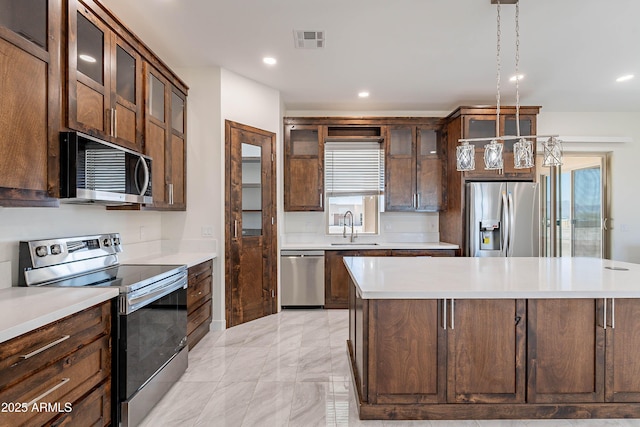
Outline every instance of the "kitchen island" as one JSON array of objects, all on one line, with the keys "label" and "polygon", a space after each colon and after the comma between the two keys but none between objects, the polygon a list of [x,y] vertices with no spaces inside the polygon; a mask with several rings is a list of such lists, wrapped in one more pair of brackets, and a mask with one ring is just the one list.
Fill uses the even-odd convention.
[{"label": "kitchen island", "polygon": [[344,261],[351,278],[349,306],[350,321],[348,347],[361,419],[523,419],[548,418],[640,418],[640,302],[640,265],[589,258],[429,258],[346,257]]}]

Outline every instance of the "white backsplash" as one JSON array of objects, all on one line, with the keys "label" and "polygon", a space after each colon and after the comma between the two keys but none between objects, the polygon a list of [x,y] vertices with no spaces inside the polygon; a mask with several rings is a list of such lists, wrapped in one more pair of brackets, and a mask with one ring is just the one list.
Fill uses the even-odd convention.
[{"label": "white backsplash", "polygon": [[[372,242],[383,243],[434,243],[439,241],[439,213],[382,212],[380,216],[380,235],[359,235],[358,240],[362,243]],[[325,234],[325,212],[284,212],[280,223],[281,243],[307,243],[311,242],[326,243],[341,241],[343,236],[329,236]]]}]

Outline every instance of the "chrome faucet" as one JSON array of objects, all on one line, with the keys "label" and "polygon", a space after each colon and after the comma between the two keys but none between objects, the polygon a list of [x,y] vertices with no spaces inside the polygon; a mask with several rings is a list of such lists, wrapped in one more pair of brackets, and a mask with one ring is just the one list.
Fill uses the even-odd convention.
[{"label": "chrome faucet", "polygon": [[350,219],[350,225],[351,229],[350,238],[350,242],[353,243],[355,238],[357,238],[357,231],[355,235],[354,234],[354,219],[352,211],[348,210],[349,211],[346,211],[343,217],[343,238],[347,238],[346,231],[346,223],[347,215],[349,215]]}]

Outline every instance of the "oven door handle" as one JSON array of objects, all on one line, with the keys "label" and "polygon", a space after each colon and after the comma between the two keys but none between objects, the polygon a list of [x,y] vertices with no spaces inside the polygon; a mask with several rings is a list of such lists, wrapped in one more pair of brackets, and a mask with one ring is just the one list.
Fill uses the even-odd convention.
[{"label": "oven door handle", "polygon": [[187,287],[187,274],[180,274],[177,278],[162,286],[153,290],[139,294],[133,293],[129,296],[124,295],[124,306],[120,310],[121,314],[129,314],[144,306],[165,296],[173,292],[178,289]]}]

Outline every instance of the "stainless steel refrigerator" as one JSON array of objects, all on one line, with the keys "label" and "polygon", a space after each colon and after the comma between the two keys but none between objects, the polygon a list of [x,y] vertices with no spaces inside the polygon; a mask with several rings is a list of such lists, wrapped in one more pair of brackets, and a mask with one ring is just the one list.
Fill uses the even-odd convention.
[{"label": "stainless steel refrigerator", "polygon": [[466,184],[466,201],[467,223],[466,255],[476,257],[520,257],[539,256],[540,239],[539,230],[539,191],[537,183],[525,182],[475,182]]}]

